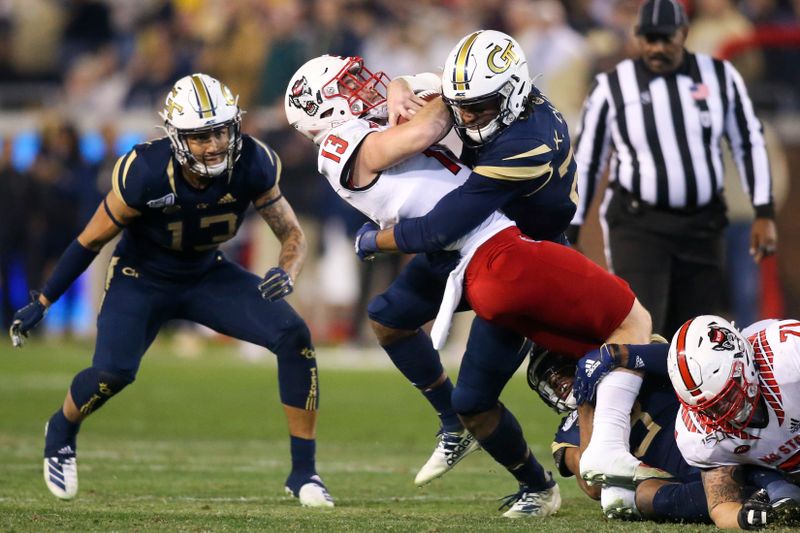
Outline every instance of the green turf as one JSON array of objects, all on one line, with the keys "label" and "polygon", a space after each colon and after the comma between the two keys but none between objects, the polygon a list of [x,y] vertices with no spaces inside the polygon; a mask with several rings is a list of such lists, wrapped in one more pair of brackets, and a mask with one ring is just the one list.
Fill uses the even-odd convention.
[{"label": "green turf", "polygon": [[[318,350],[322,393],[317,455],[320,472],[337,501],[335,509],[305,510],[281,492],[289,467],[287,428],[278,400],[274,363],[249,363],[239,359],[233,347],[213,347],[191,361],[174,357],[168,343],[157,343],[148,354],[135,384],[99,411],[82,428],[79,445],[80,493],[72,502],[55,501],[44,486],[41,473],[43,424],[60,403],[73,374],[88,365],[91,346],[79,343],[31,342],[24,350],[0,349],[0,532],[91,531],[487,531],[526,530],[534,526],[543,531],[713,531],[709,527],[609,522],[601,516],[598,506],[580,494],[573,479],[560,481],[564,503],[558,516],[534,522],[504,520],[497,510],[498,498],[516,490],[513,478],[481,452],[467,459],[452,472],[421,490],[414,487],[412,477],[434,448],[435,418],[422,400],[395,370],[360,371],[326,368],[326,349]],[[549,444],[557,422],[517,375],[502,398],[518,416],[536,454],[551,468]]]}]

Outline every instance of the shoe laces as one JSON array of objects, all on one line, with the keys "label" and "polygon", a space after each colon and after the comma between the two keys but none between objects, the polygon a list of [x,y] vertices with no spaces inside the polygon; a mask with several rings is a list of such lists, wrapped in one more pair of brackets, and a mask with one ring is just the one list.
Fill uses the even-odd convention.
[{"label": "shoe laces", "polygon": [[455,433],[440,431],[439,435],[440,439],[439,446],[447,455],[457,454],[464,450],[469,444],[470,438],[459,433]]}]

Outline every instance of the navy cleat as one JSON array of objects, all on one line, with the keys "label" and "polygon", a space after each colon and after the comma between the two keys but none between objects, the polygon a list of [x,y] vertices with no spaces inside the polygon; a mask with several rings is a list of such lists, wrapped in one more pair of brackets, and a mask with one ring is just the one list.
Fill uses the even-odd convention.
[{"label": "navy cleat", "polygon": [[285,493],[298,499],[303,507],[334,507],[334,501],[318,474],[315,474],[299,482],[292,479],[291,475],[287,480],[285,488]]}]

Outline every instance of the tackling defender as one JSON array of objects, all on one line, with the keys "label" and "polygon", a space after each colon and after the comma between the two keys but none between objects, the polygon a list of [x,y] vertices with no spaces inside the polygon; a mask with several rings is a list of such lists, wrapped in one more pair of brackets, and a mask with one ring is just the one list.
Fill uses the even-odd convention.
[{"label": "tackling defender", "polygon": [[[97,336],[92,365],[75,376],[62,406],[50,418],[45,431],[44,476],[48,489],[59,499],[73,499],[78,491],[76,439],[83,420],[134,381],[143,355],[166,320],[180,318],[203,324],[221,333],[265,347],[277,355],[280,396],[288,421],[291,443],[292,469],[285,488],[305,506],[333,507],[333,501],[315,469],[315,436],[319,388],[314,348],[306,324],[283,298],[291,292],[306,256],[306,239],[293,211],[279,189],[281,162],[274,150],[240,131],[241,113],[237,98],[223,83],[202,73],[178,79],[166,98],[161,116],[168,136],[138,145],[118,160],[112,174],[113,187],[81,234],[69,245],[43,289],[26,306],[16,312],[10,333],[14,346],[21,346],[29,331],[42,320],[47,310],[92,262],[100,249],[122,231],[122,237],[109,264],[104,296],[97,322]],[[251,202],[281,242],[278,266],[269,270],[263,280],[229,261],[216,248],[235,235]]]}]

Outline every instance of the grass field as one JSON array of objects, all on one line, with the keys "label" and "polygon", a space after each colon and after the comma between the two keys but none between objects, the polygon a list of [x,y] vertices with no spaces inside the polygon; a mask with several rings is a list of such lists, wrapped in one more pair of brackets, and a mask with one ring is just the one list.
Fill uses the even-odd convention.
[{"label": "grass field", "polygon": [[[253,364],[240,359],[232,346],[214,346],[190,361],[173,356],[168,343],[157,343],[148,353],[136,383],[95,414],[82,428],[79,442],[80,492],[75,500],[65,503],[52,498],[42,482],[42,433],[45,421],[61,402],[73,374],[89,364],[90,344],[30,342],[24,350],[0,349],[0,532],[90,531],[508,531],[535,528],[544,531],[712,531],[713,527],[609,522],[601,516],[598,506],[580,494],[573,479],[560,479],[564,503],[558,516],[535,522],[503,519],[497,509],[499,498],[516,490],[514,479],[482,452],[470,457],[448,475],[421,489],[414,488],[413,475],[433,449],[437,421],[425,404],[396,371],[389,369],[358,370],[339,368],[322,347],[318,353],[321,376],[321,412],[318,440],[318,469],[336,499],[336,509],[303,509],[281,491],[288,471],[288,440],[279,401],[273,360]],[[549,445],[558,417],[545,409],[518,375],[509,386],[503,398],[520,419],[537,456],[552,469]]]}]

